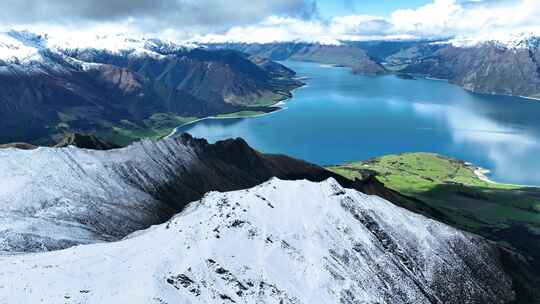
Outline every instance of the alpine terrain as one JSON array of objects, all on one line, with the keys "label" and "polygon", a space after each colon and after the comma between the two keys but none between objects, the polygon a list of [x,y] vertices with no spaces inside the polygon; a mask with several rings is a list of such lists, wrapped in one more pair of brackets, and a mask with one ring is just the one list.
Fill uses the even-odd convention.
[{"label": "alpine terrain", "polygon": [[399,208],[382,199],[343,188],[333,179],[319,183],[273,179],[252,189],[225,193],[211,192],[166,223],[131,235],[120,242],[79,246],[60,251],[28,255],[0,257],[0,303],[295,303],[508,303],[515,298],[511,281],[500,263],[498,249],[485,240]]},{"label": "alpine terrain", "polygon": [[509,35],[503,39],[475,39],[403,40],[343,41],[335,45],[327,44],[292,42],[281,42],[261,44],[257,43],[210,43],[208,47],[223,49],[235,49],[254,55],[276,60],[288,60],[309,61],[348,67],[355,73],[368,75],[394,73],[412,78],[415,76],[437,78],[447,80],[468,90],[479,93],[523,96],[531,98],[540,98],[540,38],[532,33]]},{"label": "alpine terrain", "polygon": [[[155,142],[148,139],[123,148],[103,151],[77,148],[73,146],[62,148],[51,148],[41,147],[29,150],[13,148],[0,149],[0,252],[24,252],[54,250],[81,244],[118,240],[130,233],[165,221],[192,201],[199,199],[207,192],[213,190],[227,191],[253,187],[275,176],[286,179],[307,179],[320,181],[333,176],[340,179],[337,175],[317,166],[283,156],[262,154],[252,149],[242,139],[222,141],[212,145],[201,139],[195,139],[185,133],[179,138],[170,138]],[[102,142],[96,148],[104,148]]]},{"label": "alpine terrain", "polygon": [[0,33],[0,143],[19,141],[40,144],[51,144],[69,132],[96,133],[110,141],[120,144],[125,144],[143,137],[160,137],[166,135],[179,125],[199,118],[225,113],[234,113],[248,110],[267,112],[275,109],[268,106],[290,96],[290,90],[299,86],[300,82],[293,79],[294,72],[278,64],[265,61],[254,62],[241,53],[229,50],[208,50],[191,45],[182,45],[164,40],[145,38],[135,38],[123,35],[100,36],[84,41],[18,31]]}]

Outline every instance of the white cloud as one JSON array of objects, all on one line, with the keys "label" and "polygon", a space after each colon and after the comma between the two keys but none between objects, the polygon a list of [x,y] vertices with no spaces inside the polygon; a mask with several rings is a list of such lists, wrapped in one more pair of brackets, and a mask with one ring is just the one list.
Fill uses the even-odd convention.
[{"label": "white cloud", "polygon": [[0,4],[0,29],[22,28],[34,31],[55,30],[59,28],[93,31],[105,27],[112,27],[119,26],[121,30],[127,27],[133,32],[158,34],[174,32],[176,36],[185,36],[214,31],[222,31],[235,26],[256,23],[270,15],[294,17],[300,20],[309,19],[317,14],[317,7],[314,0],[258,0],[252,1],[236,0],[85,0],[1,0]]},{"label": "white cloud", "polygon": [[358,15],[350,16],[336,17],[329,21],[317,20],[303,20],[295,18],[270,16],[263,21],[255,25],[234,27],[221,34],[208,34],[195,37],[191,40],[203,42],[250,42],[265,43],[285,41],[319,42],[325,44],[339,44],[340,40],[392,39],[406,39],[415,38],[411,35],[396,33],[392,33],[392,26],[386,19],[374,16]]},{"label": "white cloud", "polygon": [[[175,40],[254,42],[297,41],[337,43],[341,40],[366,40],[459,37],[460,41],[493,39],[506,40],[512,32],[533,32],[540,35],[540,0],[435,0],[431,3],[415,9],[396,10],[387,17],[363,15],[337,16],[328,20],[318,19],[316,0],[263,0],[259,1],[221,0],[157,0],[150,9],[146,0],[82,0],[71,6],[67,0],[50,1],[38,0],[6,0],[0,4],[0,28],[13,28],[41,32],[66,32],[76,28],[80,33],[101,34],[121,33],[153,35]],[[104,8],[110,8],[108,12],[103,12]]]},{"label": "white cloud", "polygon": [[263,21],[255,25],[249,26],[239,26],[231,28],[224,34],[208,34],[195,38],[194,40],[206,42],[225,42],[229,41],[246,42],[257,41],[255,42],[266,43],[278,41],[289,41],[298,40],[328,43],[338,43],[334,34],[327,32],[327,27],[320,21],[301,20],[296,18],[278,17],[272,16],[267,18]]},{"label": "white cloud", "polygon": [[223,33],[198,36],[198,39],[204,41],[266,42],[299,40],[304,41],[321,41],[327,43],[333,43],[339,40],[363,40],[456,37],[482,39],[509,39],[511,34],[519,32],[533,32],[540,35],[540,0],[478,0],[474,1],[442,0],[434,0],[433,2],[416,9],[396,10],[388,17],[360,15],[341,16],[328,20],[305,20],[294,18],[285,18],[269,17],[259,23],[247,26],[236,26]]},{"label": "white cloud", "polygon": [[449,29],[449,21],[453,18],[457,17],[463,14],[463,8],[454,0],[436,0],[432,3],[421,7],[415,10],[410,9],[404,10],[398,10],[392,13],[390,18],[390,22],[394,27],[394,29],[403,32],[425,35],[433,35],[443,33]]},{"label": "white cloud", "polygon": [[538,32],[540,25],[540,2],[536,0],[506,1],[478,1],[461,4],[454,0],[434,0],[434,2],[414,10],[398,10],[391,15],[390,22],[395,26],[394,30],[418,36],[481,36],[486,38],[500,38],[516,32]]}]

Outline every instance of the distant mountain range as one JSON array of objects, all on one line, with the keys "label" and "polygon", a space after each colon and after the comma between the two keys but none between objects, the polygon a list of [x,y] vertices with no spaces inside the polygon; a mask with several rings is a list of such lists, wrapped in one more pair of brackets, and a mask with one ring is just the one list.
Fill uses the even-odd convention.
[{"label": "distant mountain range", "polygon": [[384,67],[368,56],[368,54],[362,49],[352,45],[327,45],[307,43],[285,43],[255,44],[229,43],[221,44],[210,44],[206,46],[212,49],[232,49],[244,52],[255,56],[277,61],[284,60],[289,60],[306,61],[330,64],[344,66],[352,68],[354,73],[374,75],[385,73]]},{"label": "distant mountain range", "polygon": [[289,60],[310,61],[349,67],[355,73],[371,75],[388,73],[407,74],[418,76],[444,79],[476,93],[513,95],[540,99],[540,38],[532,34],[518,37],[509,41],[459,41],[453,40],[431,41],[384,41],[344,42],[340,45],[327,45],[308,43],[292,43],[288,42],[263,44],[226,43],[209,45],[210,48],[233,49],[275,60]]},{"label": "distant mountain range", "polygon": [[290,90],[300,85],[298,81],[292,79],[294,72],[278,64],[262,60],[255,62],[241,53],[228,50],[209,50],[153,39],[134,39],[122,36],[106,37],[87,42],[57,41],[51,37],[24,32],[8,32],[0,35],[0,143],[23,141],[40,144],[54,142],[66,132],[90,132],[97,133],[113,141],[122,136],[130,140],[130,134],[149,129],[169,131],[187,119],[240,111],[251,106],[265,106],[290,96]]},{"label": "distant mountain range", "polygon": [[75,132],[96,134],[110,142],[123,145],[144,137],[157,138],[166,135],[176,126],[202,117],[245,111],[273,111],[272,104],[291,96],[291,90],[302,84],[295,78],[295,72],[276,62],[280,60],[301,60],[350,67],[355,74],[379,75],[388,73],[444,79],[477,93],[517,95],[532,98],[540,98],[540,39],[532,34],[508,42],[492,41],[471,42],[455,41],[384,41],[344,42],[340,45],[330,45],[292,42],[260,44],[226,43],[200,46],[179,44],[162,40],[121,36],[96,36],[94,40],[72,39],[61,39],[44,35],[13,31],[0,34],[0,143],[23,142],[42,145],[57,142],[64,134]]}]

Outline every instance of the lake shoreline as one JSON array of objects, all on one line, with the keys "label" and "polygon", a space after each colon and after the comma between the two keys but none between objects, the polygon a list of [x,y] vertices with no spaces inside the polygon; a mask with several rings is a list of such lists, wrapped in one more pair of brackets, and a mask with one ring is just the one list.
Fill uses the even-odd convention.
[{"label": "lake shoreline", "polygon": [[[266,106],[269,108],[276,108],[275,110],[268,112],[259,114],[233,117],[235,116],[228,117],[210,116],[197,119],[183,124],[173,129],[171,133],[163,138],[170,138],[175,136],[181,128],[204,121],[209,120],[215,120],[238,119],[248,119],[262,117],[276,113],[280,112],[287,109],[286,105],[294,96],[294,92],[299,89],[308,86],[304,82],[303,84],[291,90],[290,89],[291,96],[282,99],[273,104]],[[304,80],[310,79],[307,77],[296,77],[293,79]],[[234,114],[233,112],[229,114]]]},{"label": "lake shoreline", "polygon": [[[507,156],[508,165],[517,168],[529,166],[527,162],[540,152],[540,145],[527,146],[520,156],[514,156],[505,151],[512,148],[514,142],[533,141],[537,138],[536,133],[523,134],[522,129],[540,130],[540,124],[532,113],[540,113],[540,106],[518,97],[509,99],[494,95],[470,94],[462,88],[444,81],[420,77],[411,82],[392,74],[387,77],[360,77],[350,73],[350,68],[322,66],[316,63],[302,62],[281,62],[308,79],[302,90],[294,91],[293,97],[275,104],[280,110],[244,118],[259,118],[255,120],[218,121],[232,118],[212,117],[200,119],[177,127],[171,136],[184,132],[207,139],[212,142],[232,137],[242,137],[261,152],[286,154],[318,165],[339,164],[351,160],[357,160],[412,151],[428,151],[479,164],[494,171],[472,169],[478,177],[486,182],[508,185],[535,187],[538,183],[533,176],[522,176],[502,171],[490,156],[490,149],[497,149]],[[500,108],[508,102],[514,102],[515,107],[523,107],[523,112],[510,111]],[[487,134],[474,132],[470,127],[476,120],[484,123],[482,130]],[[447,105],[453,112],[441,112],[441,105]],[[436,130],[433,134],[423,132],[425,128]],[[416,107],[417,102],[422,102],[427,106],[420,108]],[[490,132],[505,130],[504,134]],[[500,142],[510,143],[503,146]]]}]

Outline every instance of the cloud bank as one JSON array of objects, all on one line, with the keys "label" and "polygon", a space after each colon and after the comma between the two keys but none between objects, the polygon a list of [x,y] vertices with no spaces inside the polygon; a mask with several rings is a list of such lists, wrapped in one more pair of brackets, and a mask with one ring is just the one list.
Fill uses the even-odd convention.
[{"label": "cloud bank", "polygon": [[220,32],[235,26],[255,23],[269,16],[285,16],[301,20],[313,18],[317,13],[316,1],[310,0],[257,0],[253,1],[237,0],[76,0],[3,0],[0,4],[0,24],[3,29],[15,28],[19,29],[24,28],[34,31],[38,29],[54,30],[67,28],[97,32],[105,28],[110,29],[117,28],[121,31],[126,31],[156,34],[167,32],[181,36],[212,32]]},{"label": "cloud bank", "polygon": [[[540,0],[434,0],[428,4],[417,8],[394,11],[387,16],[377,16],[356,14],[325,19],[320,16],[317,7],[317,0],[258,0],[254,1],[238,0],[73,0],[4,0],[0,5],[0,24],[3,29],[27,29],[31,31],[68,32],[75,28],[79,31],[93,34],[122,33],[147,34],[171,39],[210,42],[241,42],[314,41],[326,43],[337,43],[341,40],[414,39],[460,37],[464,39],[504,39],[512,33],[529,32],[540,34]],[[361,6],[351,1],[344,1],[350,6],[361,13]]]},{"label": "cloud bank", "polygon": [[433,2],[415,9],[397,10],[393,12],[387,17],[363,15],[337,16],[329,20],[302,20],[297,18],[285,17],[280,18],[270,17],[254,25],[233,27],[225,33],[202,35],[196,39],[208,42],[212,41],[217,42],[230,41],[243,42],[247,41],[254,42],[288,41],[292,40],[319,41],[330,43],[336,43],[340,40],[413,39],[432,39],[456,37],[460,39],[482,40],[491,39],[505,40],[511,39],[513,34],[530,32],[540,34],[540,0],[486,0],[482,1],[434,0]]}]

